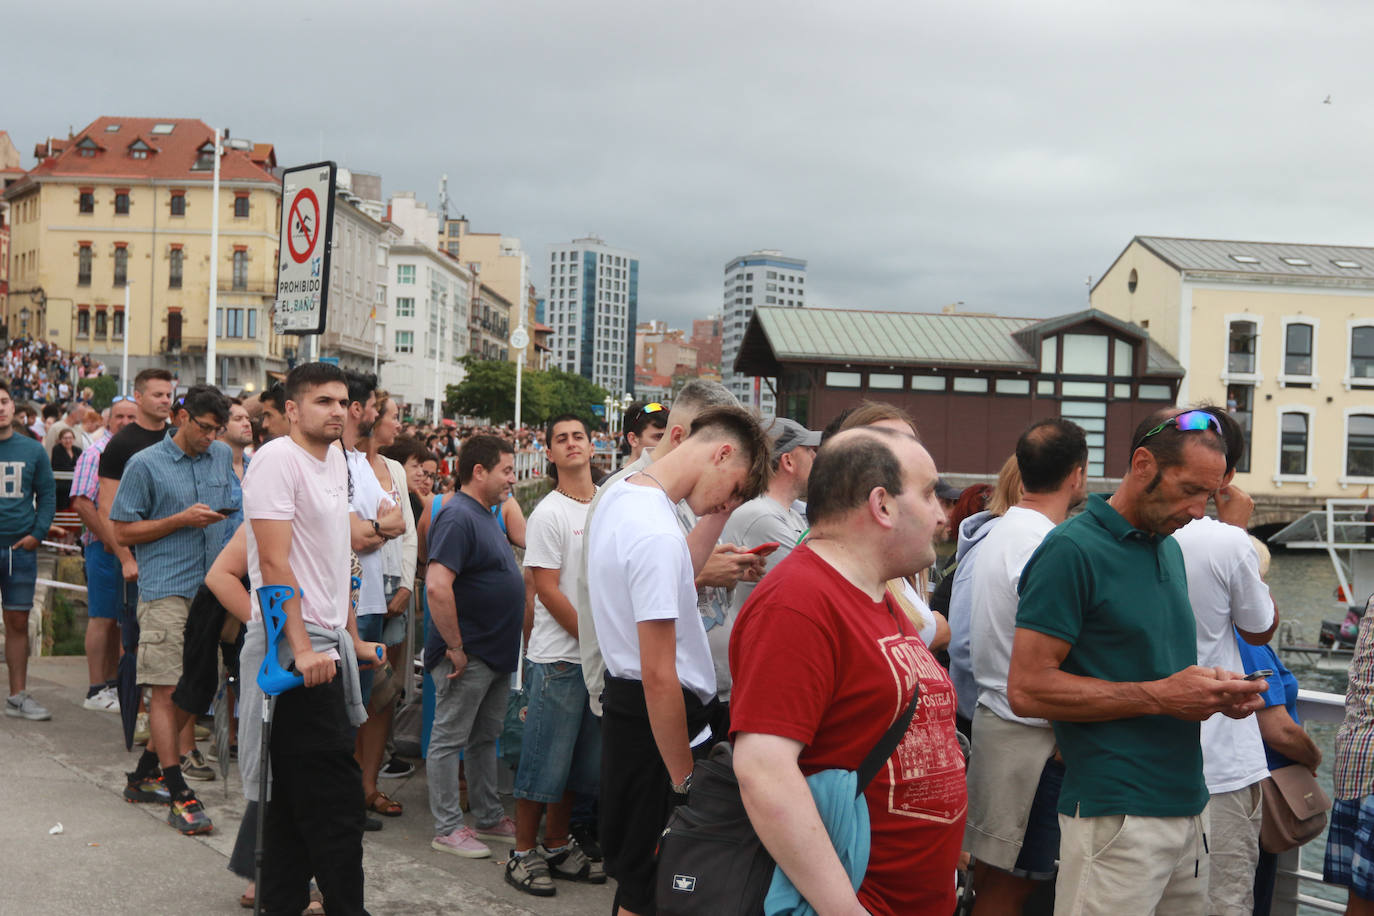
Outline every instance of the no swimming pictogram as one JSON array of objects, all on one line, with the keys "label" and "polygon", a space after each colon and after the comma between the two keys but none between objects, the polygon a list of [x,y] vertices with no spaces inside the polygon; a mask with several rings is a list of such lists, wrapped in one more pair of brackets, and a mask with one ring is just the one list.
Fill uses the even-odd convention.
[{"label": "no swimming pictogram", "polygon": [[292,259],[298,264],[303,264],[309,259],[315,247],[320,231],[320,216],[318,199],[313,190],[307,187],[300,190],[292,200],[288,217],[287,246]]}]

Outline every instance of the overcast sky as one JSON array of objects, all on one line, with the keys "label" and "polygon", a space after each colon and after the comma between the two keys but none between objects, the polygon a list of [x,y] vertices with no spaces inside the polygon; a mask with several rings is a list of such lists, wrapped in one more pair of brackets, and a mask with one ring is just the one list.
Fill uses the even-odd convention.
[{"label": "overcast sky", "polygon": [[1374,196],[1367,163],[1374,134],[1374,76],[1367,64],[1374,4],[1268,2],[1038,3],[718,2],[321,2],[238,0],[230,4],[46,0],[4,10],[6,90],[0,117],[30,167],[34,142],[105,115],[197,117],[246,138],[274,143],[283,166],[330,157],[346,168],[382,173],[386,194],[412,189],[433,208],[440,174],[448,173],[452,215],[467,214],[474,229],[521,237],[542,292],[546,246],[592,232],[640,257],[639,316],[683,324],[720,308],[723,264],[756,248],[776,248],[809,261],[808,305],[928,311],[962,300],[966,310],[1025,315],[1056,315],[1086,306],[1086,277],[1100,275],[1134,234],[1369,245]]}]

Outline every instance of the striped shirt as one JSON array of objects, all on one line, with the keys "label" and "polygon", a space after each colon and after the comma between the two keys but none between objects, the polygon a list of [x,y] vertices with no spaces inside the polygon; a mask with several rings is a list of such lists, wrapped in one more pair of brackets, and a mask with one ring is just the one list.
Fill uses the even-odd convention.
[{"label": "striped shirt", "polygon": [[1371,598],[1359,626],[1357,641],[1349,669],[1344,718],[1336,737],[1333,786],[1335,799],[1356,799],[1374,793],[1374,597]]},{"label": "striped shirt", "polygon": [[[199,502],[213,509],[241,508],[241,500],[230,483],[233,476],[231,449],[222,442],[212,442],[207,452],[191,458],[170,435],[134,455],[126,467],[110,513],[111,521],[128,522],[168,518]],[[133,547],[139,570],[139,599],[149,601],[170,596],[193,597],[227,538],[227,522],[219,521],[203,528],[185,527],[156,540]]]},{"label": "striped shirt", "polygon": [[[112,436],[108,429],[104,429],[93,443],[83,451],[74,468],[70,496],[74,498],[80,496],[86,498],[98,505],[99,479],[98,473],[100,456]],[[91,530],[87,529],[82,532],[80,542],[85,546],[99,542]]]}]

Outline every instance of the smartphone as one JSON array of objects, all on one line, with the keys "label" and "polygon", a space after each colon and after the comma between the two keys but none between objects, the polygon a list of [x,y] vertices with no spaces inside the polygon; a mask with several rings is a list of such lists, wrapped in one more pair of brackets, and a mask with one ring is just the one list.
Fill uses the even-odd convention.
[{"label": "smartphone", "polygon": [[219,514],[224,515],[230,515],[239,510],[235,507],[227,508],[215,509],[214,511]]},{"label": "smartphone", "polygon": [[1245,676],[1244,680],[1251,681],[1272,677],[1274,675],[1274,671],[1270,669],[1259,669]]},{"label": "smartphone", "polygon": [[746,551],[746,553],[762,556],[767,556],[780,547],[780,542],[766,542]]}]

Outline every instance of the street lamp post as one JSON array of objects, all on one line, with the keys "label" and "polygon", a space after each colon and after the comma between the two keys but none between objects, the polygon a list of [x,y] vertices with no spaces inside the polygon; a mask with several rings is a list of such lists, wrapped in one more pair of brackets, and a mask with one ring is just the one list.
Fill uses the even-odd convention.
[{"label": "street lamp post", "polygon": [[[220,143],[220,132],[217,128],[214,132],[214,159],[213,163],[210,240],[211,253],[210,264],[207,341],[206,352],[206,385],[214,386],[216,382],[215,370],[218,314],[219,216],[220,162],[222,151]],[[126,355],[128,335],[126,326],[125,343]],[[128,313],[126,284],[126,323]]]},{"label": "street lamp post", "polygon": [[526,349],[529,342],[529,338],[522,321],[512,333],[509,341],[510,345],[517,353],[517,365],[514,402],[514,428],[517,435],[521,426],[522,412],[522,380]]}]

